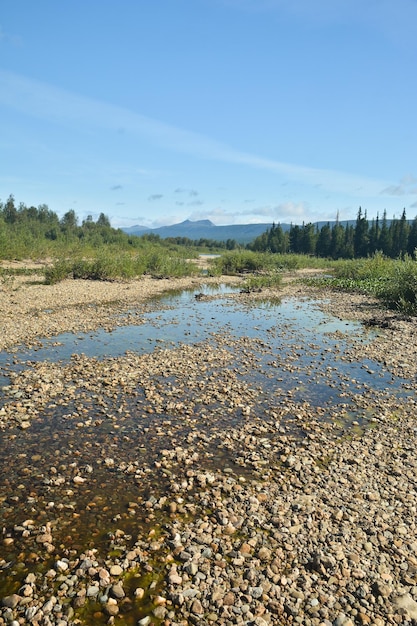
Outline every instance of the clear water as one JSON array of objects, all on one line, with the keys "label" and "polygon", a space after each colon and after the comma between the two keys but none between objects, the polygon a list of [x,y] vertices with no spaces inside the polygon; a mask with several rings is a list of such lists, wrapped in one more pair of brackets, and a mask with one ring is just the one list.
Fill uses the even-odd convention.
[{"label": "clear water", "polygon": [[[397,396],[403,394],[405,381],[395,377],[380,364],[370,360],[359,362],[348,357],[347,352],[351,341],[372,342],[376,331],[365,330],[359,323],[340,320],[323,313],[314,301],[296,299],[248,304],[246,299],[228,297],[229,288],[224,287],[217,292],[205,290],[206,297],[196,298],[199,292],[185,292],[168,295],[152,303],[137,325],[125,324],[126,318],[118,318],[118,326],[111,332],[102,331],[82,334],[65,333],[43,340],[41,348],[0,354],[0,387],[7,385],[9,372],[30,368],[34,362],[68,362],[74,353],[102,359],[124,356],[127,351],[147,355],[160,347],[172,349],[181,344],[196,344],[207,342],[230,350],[232,357],[231,365],[239,378],[256,390],[256,403],[250,416],[266,420],[271,406],[284,405],[289,397],[292,403],[303,403],[324,409],[322,420],[331,420],[332,410],[345,404],[351,407],[351,420],[362,421],[355,404],[355,398],[371,392],[381,397],[388,393]],[[83,405],[89,409],[82,422],[91,417],[90,424],[78,430],[77,419],[64,419],[76,406],[76,400],[62,406],[51,403],[27,430],[12,429],[1,434],[4,440],[0,450],[0,518],[5,528],[10,528],[28,518],[34,519],[39,526],[52,517],[60,521],[55,538],[78,551],[90,547],[107,545],[109,529],[121,528],[134,536],[147,525],[145,508],[141,507],[133,519],[127,512],[128,503],[148,494],[163,494],[165,476],[157,473],[154,464],[162,445],[168,446],[184,441],[193,425],[167,414],[141,416],[142,400],[139,393],[126,408],[139,418],[125,419],[122,414],[117,424],[104,417],[96,399],[83,397]],[[216,436],[229,426],[239,424],[244,418],[239,410],[232,415],[212,405],[204,416],[195,415],[199,428]],[[49,483],[50,468],[65,466],[67,474],[73,465],[95,467],[84,489],[74,489],[70,479],[62,486]],[[133,459],[150,472],[138,484],[129,475],[107,469],[99,460],[108,456],[129,462]],[[204,463],[217,467],[233,466],[233,472],[249,471],[236,466],[224,448],[212,438],[204,449]],[[24,562],[24,573],[36,566],[30,561],[34,546],[17,539],[15,544],[5,549],[3,557],[11,563]],[[19,590],[24,574],[7,571],[0,578],[0,593],[4,595]],[[120,398],[115,396],[113,407],[108,397],[106,411],[116,414]],[[288,415],[288,432],[303,431]],[[0,406],[6,401],[0,389]],[[172,441],[168,440],[167,430],[172,430]],[[246,353],[245,338],[250,339]],[[161,438],[161,424],[165,436]]]},{"label": "clear water", "polygon": [[[214,292],[210,290],[203,291],[207,298],[197,299],[196,295],[203,292],[187,291],[168,295],[159,299],[159,306],[141,316],[143,323],[136,325],[123,325],[123,318],[119,319],[119,326],[110,332],[102,330],[92,333],[65,333],[43,340],[42,347],[28,350],[23,348],[13,353],[13,362],[10,354],[0,352],[0,386],[9,383],[6,372],[27,367],[28,362],[68,362],[73,354],[83,354],[89,357],[101,358],[122,356],[128,351],[140,354],[151,353],[156,347],[169,348],[183,343],[194,344],[213,339],[220,333],[229,335],[233,338],[247,337],[264,343],[259,356],[262,360],[262,375],[255,371],[252,378],[258,382],[263,378],[267,391],[271,386],[268,376],[276,377],[276,365],[288,363],[296,355],[297,375],[284,376],[282,383],[287,389],[293,388],[295,377],[301,387],[300,398],[304,395],[307,384],[309,399],[317,396],[317,402],[331,401],[333,395],[328,385],[329,368],[334,369],[333,378],[348,377],[360,383],[370,384],[378,391],[390,386],[401,387],[403,380],[394,378],[382,365],[372,361],[363,362],[346,362],[342,358],[350,337],[355,337],[365,341],[372,341],[375,331],[365,330],[360,323],[340,320],[320,311],[316,302],[311,300],[285,299],[279,302],[258,302],[250,305],[225,297],[230,289],[224,287]],[[325,373],[325,383],[310,385],[312,367],[316,378]],[[218,294],[219,298],[212,299],[213,294]]]}]

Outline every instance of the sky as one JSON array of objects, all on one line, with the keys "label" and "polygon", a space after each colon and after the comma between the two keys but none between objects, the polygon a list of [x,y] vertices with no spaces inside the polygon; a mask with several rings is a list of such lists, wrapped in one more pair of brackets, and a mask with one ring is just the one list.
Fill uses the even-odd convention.
[{"label": "sky", "polygon": [[417,0],[117,0],[0,0],[0,200],[4,202],[11,195],[28,206],[45,204],[60,216],[73,209],[80,220],[104,213],[115,227],[141,225],[153,228],[187,220],[210,219],[214,224],[293,223],[355,219],[360,206],[370,219],[387,212],[387,217],[400,217],[404,207],[409,220],[417,216]]}]

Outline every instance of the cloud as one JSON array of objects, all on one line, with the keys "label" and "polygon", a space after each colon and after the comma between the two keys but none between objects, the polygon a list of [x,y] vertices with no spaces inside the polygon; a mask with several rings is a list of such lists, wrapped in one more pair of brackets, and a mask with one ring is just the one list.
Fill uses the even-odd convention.
[{"label": "cloud", "polygon": [[388,187],[387,187],[380,192],[381,194],[385,194],[395,196],[400,196],[405,194],[404,189],[402,186],[398,185],[392,185]]},{"label": "cloud", "polygon": [[[241,210],[233,211],[228,211],[220,207],[203,212],[195,211],[190,215],[189,219],[194,220],[209,219],[217,225],[226,224],[272,223],[273,222],[290,222],[294,221],[294,216],[301,218],[301,222],[308,217],[308,204],[304,202],[296,203],[289,202],[276,205],[263,205],[242,211]],[[311,214],[307,219],[311,221]]]},{"label": "cloud", "polygon": [[163,198],[163,194],[153,194],[148,197],[148,201],[157,201]]},{"label": "cloud", "polygon": [[359,0],[305,0],[222,0],[225,4],[241,11],[274,14],[280,17],[287,16],[312,25],[330,25],[337,23],[365,24],[373,30],[377,30],[398,43],[404,43],[405,38],[414,45],[415,35],[415,25],[417,21],[417,5],[414,0],[369,0],[365,2]]},{"label": "cloud", "polygon": [[187,206],[200,206],[204,204],[204,202],[200,200],[196,200],[187,203]]},{"label": "cloud", "polygon": [[411,174],[407,174],[401,178],[400,183],[404,185],[411,185],[417,183],[417,178]]},{"label": "cloud", "polygon": [[119,185],[115,185],[110,188],[112,191],[121,190],[123,188],[122,185],[118,184]]},{"label": "cloud", "polygon": [[174,193],[181,194],[186,194],[192,197],[200,195],[199,194],[199,192],[193,189],[188,189],[179,187],[174,190]]},{"label": "cloud", "polygon": [[410,205],[410,208],[417,208],[417,201],[415,202]]},{"label": "cloud", "polygon": [[[386,181],[376,180],[340,171],[316,168],[265,158],[261,156],[239,150],[200,134],[177,128],[127,109],[77,95],[16,74],[0,70],[0,79],[2,86],[0,93],[0,104],[21,112],[27,115],[45,120],[51,124],[68,126],[76,128],[78,132],[90,133],[93,127],[115,134],[122,125],[130,134],[144,137],[159,145],[176,153],[184,153],[200,159],[232,164],[259,170],[268,171],[305,185],[322,185],[323,191],[342,193],[356,197],[356,188],[362,187],[361,198],[375,196],[387,185]],[[175,193],[186,193],[192,191],[178,188]]]},{"label": "cloud", "polygon": [[417,188],[410,186],[417,182],[417,180],[412,174],[408,174],[401,178],[399,185],[391,185],[383,189],[380,193],[395,196],[400,196],[404,195],[413,194],[417,192]]}]

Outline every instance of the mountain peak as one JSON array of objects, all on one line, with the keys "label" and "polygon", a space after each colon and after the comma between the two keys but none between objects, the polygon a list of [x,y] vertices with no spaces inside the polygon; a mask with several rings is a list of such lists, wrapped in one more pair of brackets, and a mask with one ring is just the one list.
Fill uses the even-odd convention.
[{"label": "mountain peak", "polygon": [[185,225],[188,227],[203,227],[201,226],[208,227],[214,227],[215,225],[208,219],[206,219],[194,221],[187,219],[181,223],[181,225]]}]

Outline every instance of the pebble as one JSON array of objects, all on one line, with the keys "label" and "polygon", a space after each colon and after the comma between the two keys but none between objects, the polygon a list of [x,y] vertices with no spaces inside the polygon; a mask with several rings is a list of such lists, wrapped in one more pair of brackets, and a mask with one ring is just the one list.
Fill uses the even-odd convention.
[{"label": "pebble", "polygon": [[[414,397],[396,399],[391,393],[365,391],[355,397],[358,413],[373,412],[373,428],[340,436],[339,424],[347,412],[343,402],[332,408],[333,420],[323,419],[323,408],[277,389],[254,411],[260,396],[255,380],[258,366],[255,353],[275,361],[278,378],[282,368],[290,368],[297,381],[297,352],[304,349],[300,337],[291,362],[279,363],[280,355],[270,354],[268,342],[261,346],[249,337],[238,339],[226,334],[214,345],[186,345],[144,356],[129,354],[117,359],[100,361],[76,354],[68,366],[42,363],[15,376],[0,421],[11,415],[10,424],[32,423],[51,404],[64,405],[62,423],[71,433],[71,447],[57,443],[53,460],[32,453],[19,461],[19,475],[0,504],[5,513],[3,551],[23,551],[20,563],[0,554],[2,574],[19,592],[1,598],[0,623],[14,624],[36,622],[60,626],[77,624],[77,610],[93,611],[115,624],[131,602],[148,607],[151,615],[139,619],[136,624],[146,626],[156,619],[170,625],[207,622],[230,624],[329,626],[376,625],[417,620],[417,565],[415,476],[417,469],[413,446],[416,433]],[[126,509],[113,511],[106,540],[96,540],[93,527],[83,552],[73,529],[85,512],[98,519],[108,505],[105,477],[130,490]],[[352,345],[337,357],[343,360],[379,350],[379,340]],[[356,383],[348,379],[339,399],[349,397]],[[22,504],[21,517],[10,525],[7,517]],[[94,397],[98,423],[93,422],[88,402]],[[13,437],[12,429],[2,420],[5,435]],[[304,433],[302,440],[293,435],[298,424]],[[35,474],[29,490],[25,482],[31,474]],[[29,429],[16,437],[31,437]],[[45,575],[36,564],[45,562]],[[113,497],[123,500],[123,490]],[[412,364],[402,359],[402,368]]]}]

